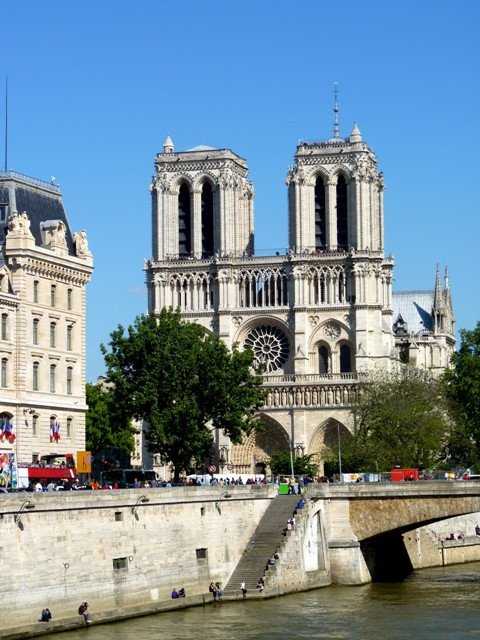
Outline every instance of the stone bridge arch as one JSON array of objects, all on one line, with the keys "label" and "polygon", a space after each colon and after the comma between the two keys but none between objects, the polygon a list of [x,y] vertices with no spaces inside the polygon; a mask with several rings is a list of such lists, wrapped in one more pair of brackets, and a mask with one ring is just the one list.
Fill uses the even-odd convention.
[{"label": "stone bridge arch", "polygon": [[332,579],[343,584],[360,584],[374,580],[402,579],[412,571],[413,567],[402,536],[407,532],[438,521],[472,513],[480,512],[480,483],[456,482],[420,482],[409,483],[376,483],[308,486],[308,494],[314,505],[311,510],[313,515],[320,510],[325,509],[327,526],[325,532],[328,542]]}]

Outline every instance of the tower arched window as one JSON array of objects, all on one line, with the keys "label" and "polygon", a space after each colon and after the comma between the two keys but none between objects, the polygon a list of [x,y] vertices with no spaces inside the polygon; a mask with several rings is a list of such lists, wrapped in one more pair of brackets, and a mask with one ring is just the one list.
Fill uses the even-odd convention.
[{"label": "tower arched window", "polygon": [[349,346],[343,343],[340,348],[340,372],[343,373],[352,372],[351,354],[351,350]]},{"label": "tower arched window", "polygon": [[213,204],[213,192],[210,183],[205,182],[202,188],[201,201],[201,222],[202,244],[202,257],[207,258],[213,257],[214,249],[214,227]]},{"label": "tower arched window", "polygon": [[315,247],[318,252],[326,247],[326,221],[325,198],[325,186],[322,178],[318,176],[315,186]]},{"label": "tower arched window", "polygon": [[179,240],[179,256],[184,257],[191,254],[191,204],[190,191],[187,184],[183,183],[180,188],[178,199],[178,218]]},{"label": "tower arched window", "polygon": [[327,347],[323,345],[319,347],[318,352],[319,370],[319,374],[325,374],[329,373],[329,355]]},{"label": "tower arched window", "polygon": [[337,217],[337,248],[348,249],[348,218],[347,195],[347,185],[344,176],[340,175],[337,180],[336,193]]}]

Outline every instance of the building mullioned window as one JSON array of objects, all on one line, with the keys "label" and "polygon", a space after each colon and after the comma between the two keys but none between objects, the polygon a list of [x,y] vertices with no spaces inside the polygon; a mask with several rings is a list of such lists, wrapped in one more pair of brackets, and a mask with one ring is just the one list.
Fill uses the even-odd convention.
[{"label": "building mullioned window", "polygon": [[67,310],[72,310],[72,305],[73,293],[72,289],[69,288],[67,291]]},{"label": "building mullioned window", "polygon": [[34,391],[38,391],[39,389],[39,365],[38,361],[33,363],[32,372],[32,387]]},{"label": "building mullioned window", "polygon": [[55,307],[56,305],[56,287],[55,285],[51,285],[50,296],[50,303],[51,307]]},{"label": "building mullioned window", "polygon": [[55,348],[56,344],[56,323],[52,322],[50,325],[50,346],[51,348]]},{"label": "building mullioned window", "polygon": [[50,391],[51,393],[55,393],[56,389],[56,367],[53,363],[51,366],[50,364]]},{"label": "building mullioned window", "polygon": [[73,368],[71,367],[67,367],[67,375],[66,382],[67,394],[70,395],[72,394],[72,386],[73,372]]},{"label": "building mullioned window", "polygon": [[34,281],[33,286],[33,301],[34,303],[38,303],[39,299],[39,283],[38,281]]},{"label": "building mullioned window", "polygon": [[71,325],[67,326],[67,350],[71,351],[72,349],[72,333],[73,329]]},{"label": "building mullioned window", "polygon": [[38,333],[39,321],[38,319],[34,319],[33,322],[33,343],[34,345],[38,345]]},{"label": "building mullioned window", "polygon": [[1,317],[1,339],[3,340],[7,340],[7,332],[8,316],[5,312]]},{"label": "building mullioned window", "polygon": [[7,358],[3,358],[1,362],[0,383],[2,388],[6,388],[7,386],[7,374],[8,360]]}]

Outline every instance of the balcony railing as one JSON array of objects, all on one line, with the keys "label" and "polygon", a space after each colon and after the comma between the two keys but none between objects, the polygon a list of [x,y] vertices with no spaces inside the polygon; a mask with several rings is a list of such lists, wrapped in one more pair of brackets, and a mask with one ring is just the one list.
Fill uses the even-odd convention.
[{"label": "balcony railing", "polygon": [[16,172],[12,170],[7,171],[0,171],[0,178],[10,178],[18,180],[46,189],[60,193],[60,186],[52,182],[48,182],[35,178]]}]

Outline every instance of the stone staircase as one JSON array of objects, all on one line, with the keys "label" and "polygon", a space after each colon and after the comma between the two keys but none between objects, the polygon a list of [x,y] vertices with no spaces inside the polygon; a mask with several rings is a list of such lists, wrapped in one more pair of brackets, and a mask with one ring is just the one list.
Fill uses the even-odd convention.
[{"label": "stone staircase", "polygon": [[255,593],[258,579],[265,576],[267,562],[274,552],[280,549],[285,540],[284,531],[287,521],[292,515],[300,499],[300,495],[278,495],[272,501],[259,523],[243,554],[223,591],[225,596],[241,595],[240,584],[244,579],[249,594]]}]

